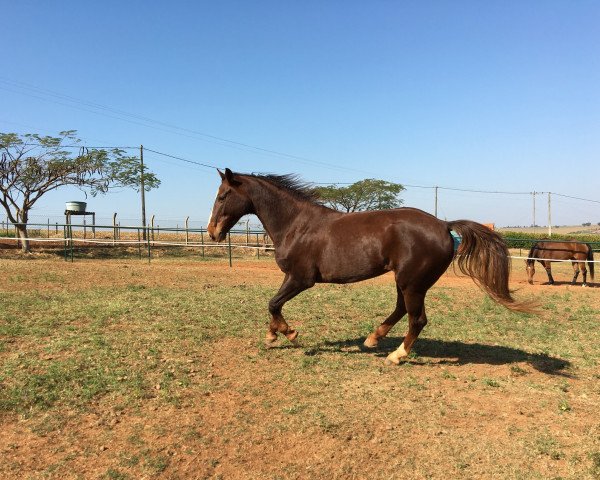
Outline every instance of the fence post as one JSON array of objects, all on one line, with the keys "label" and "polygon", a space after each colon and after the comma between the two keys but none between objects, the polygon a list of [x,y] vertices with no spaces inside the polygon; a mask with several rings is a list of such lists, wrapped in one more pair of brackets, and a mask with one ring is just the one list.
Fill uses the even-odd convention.
[{"label": "fence post", "polygon": [[47,237],[49,240],[50,236],[50,222],[48,218],[47,223]]},{"label": "fence post", "polygon": [[257,259],[260,259],[260,250],[259,239],[259,235],[260,234],[256,233],[256,245]]},{"label": "fence post", "polygon": [[142,259],[141,246],[141,239],[140,230],[138,227],[137,231],[138,243],[138,252],[140,259]]},{"label": "fence post", "polygon": [[117,228],[116,219],[117,215],[116,211],[113,215],[113,245],[115,245],[117,238]]},{"label": "fence post", "polygon": [[202,256],[203,258],[205,257],[204,240],[203,229],[204,228],[200,227],[201,241],[201,248]]},{"label": "fence post", "polygon": [[232,233],[228,232],[228,246],[229,262],[229,266],[232,267],[232,253],[231,238],[231,234]]},{"label": "fence post", "polygon": [[69,237],[70,253],[71,262],[75,261],[74,260],[74,248],[73,233],[72,224],[70,223],[67,225]]},{"label": "fence post", "polygon": [[152,231],[151,229],[152,238],[153,242],[155,240],[154,235],[155,235],[154,230],[154,223],[155,215],[152,215],[151,220],[151,225]]},{"label": "fence post", "polygon": [[185,244],[188,245],[189,241],[189,216],[187,216],[185,222]]},{"label": "fence post", "polygon": [[147,237],[147,241],[148,259],[148,263],[150,263],[151,259],[151,251],[150,234],[150,230],[151,229],[147,228],[148,232]]},{"label": "fence post", "polygon": [[67,260],[67,229],[66,225],[63,225],[63,229],[64,247],[64,258],[66,262]]}]

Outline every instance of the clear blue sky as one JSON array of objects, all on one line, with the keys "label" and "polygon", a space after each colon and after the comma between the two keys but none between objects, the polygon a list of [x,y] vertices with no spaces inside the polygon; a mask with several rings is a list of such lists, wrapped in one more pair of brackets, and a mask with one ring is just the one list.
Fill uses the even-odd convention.
[{"label": "clear blue sky", "polygon": [[[74,128],[88,145],[143,145],[174,155],[243,172],[296,173],[311,182],[352,182],[369,177],[413,185],[514,192],[549,191],[600,201],[600,3],[596,1],[258,1],[225,1],[213,2],[31,2],[5,2],[0,36],[4,57],[0,81],[0,131],[55,133]],[[164,224],[188,217],[197,224],[207,221],[219,180],[215,171],[148,154],[145,160],[164,183],[149,194],[147,211]],[[533,196],[489,194],[439,190],[439,215],[448,219],[466,218],[503,225],[531,225]],[[102,219],[117,211],[125,224],[139,222],[139,200],[135,192],[123,191],[87,200]],[[600,204],[553,196],[553,224],[600,223]],[[33,213],[41,217],[60,214],[66,200],[83,199],[83,194],[65,188],[42,199]],[[403,196],[405,204],[433,212],[434,190],[410,187]],[[537,196],[537,223],[545,226],[547,196]],[[258,148],[247,147],[202,135],[206,134]],[[179,129],[139,119],[143,116]]]}]

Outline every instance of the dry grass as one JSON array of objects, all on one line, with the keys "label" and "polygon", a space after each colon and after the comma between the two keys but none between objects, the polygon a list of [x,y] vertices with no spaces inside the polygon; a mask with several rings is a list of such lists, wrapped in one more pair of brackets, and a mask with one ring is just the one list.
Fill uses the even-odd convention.
[{"label": "dry grass", "polygon": [[399,367],[384,367],[382,359],[401,341],[404,325],[398,327],[376,352],[363,352],[359,347],[366,334],[392,310],[394,286],[388,276],[351,286],[319,285],[286,305],[285,314],[301,332],[302,348],[263,349],[261,341],[267,324],[266,304],[283,277],[271,261],[237,261],[231,270],[224,260],[198,261],[80,260],[74,263],[53,259],[0,260],[3,281],[0,290],[0,477],[5,478],[238,478],[242,479],[367,478],[548,478],[593,479],[600,475],[600,345],[598,341],[599,289],[568,286],[526,285],[521,261],[516,264],[513,285],[521,297],[539,296],[545,313],[543,317],[516,315],[496,306],[467,280],[447,272],[427,298],[429,322],[409,360]]}]

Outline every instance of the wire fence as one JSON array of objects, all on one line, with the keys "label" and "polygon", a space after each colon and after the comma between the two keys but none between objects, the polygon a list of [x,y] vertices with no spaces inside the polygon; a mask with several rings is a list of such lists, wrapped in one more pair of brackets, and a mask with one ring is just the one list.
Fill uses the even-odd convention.
[{"label": "wire fence", "polygon": [[[274,245],[264,229],[251,228],[249,223],[245,223],[245,228],[232,229],[224,242],[218,243],[211,240],[205,228],[142,226],[136,225],[128,226],[115,223],[111,225],[79,224],[51,222],[44,223],[27,223],[27,238],[20,238],[17,231],[17,226],[7,222],[0,222],[0,249],[20,249],[25,240],[33,251],[63,256],[66,261],[73,261],[77,258],[108,258],[136,256],[149,262],[152,258],[171,257],[227,258],[231,267],[234,258],[253,257],[273,257]],[[530,247],[542,239],[504,236],[505,240],[511,251],[511,259],[527,260]],[[600,241],[590,241],[586,239],[578,242],[589,244],[594,252],[600,252]],[[561,260],[538,258],[535,260],[547,260],[561,262],[570,262],[573,260]],[[553,239],[552,241],[568,242],[577,240]],[[600,260],[593,260],[594,263],[600,263]]]},{"label": "wire fence", "polygon": [[96,258],[130,256],[134,255],[149,261],[153,258],[172,256],[224,257],[229,259],[230,266],[234,257],[252,257],[271,256],[274,249],[270,239],[264,230],[250,229],[232,229],[223,243],[211,241],[206,228],[167,227],[110,225],[77,225],[65,223],[27,223],[27,238],[20,238],[16,226],[7,222],[0,222],[0,248],[9,249],[20,249],[25,241],[33,251],[64,256],[64,259],[72,261],[76,258]]}]

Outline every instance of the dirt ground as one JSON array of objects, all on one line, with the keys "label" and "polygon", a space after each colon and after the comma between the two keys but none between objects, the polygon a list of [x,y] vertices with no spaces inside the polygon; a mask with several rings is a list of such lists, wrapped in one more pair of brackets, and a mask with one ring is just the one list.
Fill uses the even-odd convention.
[{"label": "dirt ground", "polygon": [[[357,354],[353,345],[322,353],[329,363],[307,355],[306,350],[283,347],[265,352],[255,338],[225,337],[189,357],[192,386],[177,405],[162,402],[159,396],[142,401],[136,407],[120,407],[113,397],[99,398],[83,411],[62,409],[58,420],[56,409],[42,414],[3,414],[0,420],[0,474],[4,478],[220,478],[224,479],[417,478],[597,478],[596,462],[600,467],[599,378],[588,368],[575,375],[554,375],[518,359],[504,362],[473,358],[458,359],[455,352],[425,358],[434,341],[423,340],[425,354],[401,367],[384,367],[382,355]],[[20,282],[3,282],[0,292],[17,292],[26,289],[42,292],[82,290],[104,286],[130,286],[134,271],[136,285],[168,287],[200,292],[209,284],[278,286],[283,276],[274,262],[242,260],[229,269],[225,260],[208,262],[77,261],[73,263],[40,258],[32,260],[0,260],[0,267],[5,277],[20,275]],[[598,282],[588,289],[569,285],[570,267],[556,272],[557,286],[543,285],[543,272],[537,271],[535,286],[528,285],[521,260],[513,270],[512,286],[520,293],[542,295],[559,291],[574,296],[596,292]],[[435,287],[459,292],[467,297],[481,295],[470,279],[448,271]],[[365,282],[376,285],[394,282],[390,274]],[[568,399],[568,415],[554,406],[564,397]],[[57,274],[46,279],[40,272],[58,270]],[[586,437],[584,451],[576,444]],[[591,308],[600,308],[600,291],[597,300]],[[14,354],[4,351],[1,358]]]}]

